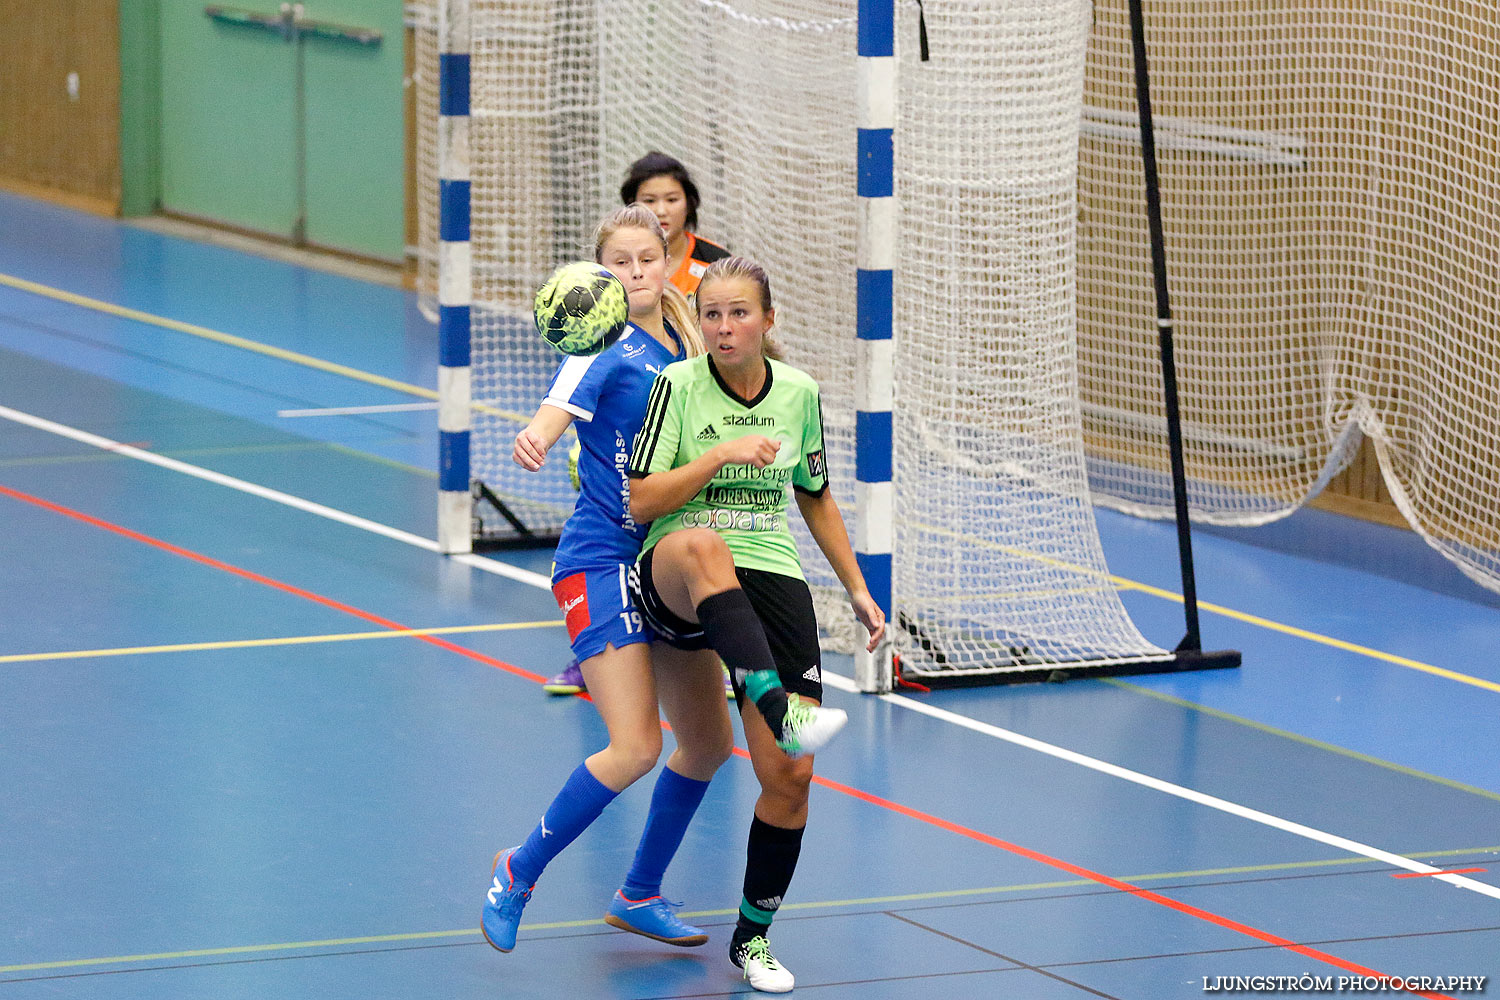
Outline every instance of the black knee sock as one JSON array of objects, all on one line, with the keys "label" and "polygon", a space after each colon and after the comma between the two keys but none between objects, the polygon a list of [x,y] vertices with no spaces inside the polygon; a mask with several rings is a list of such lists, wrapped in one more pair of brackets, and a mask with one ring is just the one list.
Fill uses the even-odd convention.
[{"label": "black knee sock", "polygon": [[765,719],[774,736],[779,740],[783,737],[783,724],[788,705],[786,693],[782,685],[761,623],[744,591],[737,587],[704,599],[696,608],[698,619],[711,646],[720,656]]},{"label": "black knee sock", "polygon": [[740,913],[731,943],[731,949],[756,936],[766,936],[773,918],[790,884],[799,857],[804,828],[786,829],[773,826],[756,817],[752,821],[748,840],[746,869]]}]

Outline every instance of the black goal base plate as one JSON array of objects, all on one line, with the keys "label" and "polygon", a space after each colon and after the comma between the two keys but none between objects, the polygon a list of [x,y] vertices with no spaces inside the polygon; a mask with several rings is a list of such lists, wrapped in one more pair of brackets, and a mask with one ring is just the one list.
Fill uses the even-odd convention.
[{"label": "black goal base plate", "polygon": [[1241,666],[1241,653],[1236,650],[1210,651],[1178,650],[1168,659],[1139,660],[1105,664],[1074,664],[1058,663],[1014,666],[992,671],[973,670],[952,670],[923,673],[912,671],[909,666],[903,667],[902,678],[928,688],[970,687],[1045,682],[1058,683],[1077,678],[1086,678],[1169,673],[1215,669],[1237,668]]}]

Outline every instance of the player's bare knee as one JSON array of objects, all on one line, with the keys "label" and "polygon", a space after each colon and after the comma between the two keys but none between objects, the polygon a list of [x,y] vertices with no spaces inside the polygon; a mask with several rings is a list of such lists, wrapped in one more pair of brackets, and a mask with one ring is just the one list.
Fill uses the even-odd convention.
[{"label": "player's bare knee", "polygon": [[712,762],[715,769],[727,762],[733,754],[734,744],[732,731],[726,729],[723,738],[715,743],[703,758],[705,762]]},{"label": "player's bare knee", "polygon": [[649,735],[611,743],[607,751],[611,756],[616,767],[632,782],[647,774],[655,767],[662,750],[662,742],[659,731],[653,740]]},{"label": "player's bare knee", "polygon": [[694,746],[691,750],[680,748],[683,752],[683,772],[697,775],[714,773],[731,757],[733,744],[731,739],[720,743]]},{"label": "player's bare knee", "polygon": [[785,758],[764,771],[762,785],[763,794],[776,799],[784,810],[793,811],[805,808],[810,798],[810,786],[813,773],[813,761],[809,758]]},{"label": "player's bare knee", "polygon": [[681,531],[684,552],[698,570],[701,578],[710,578],[724,575],[727,570],[728,577],[733,578],[733,560],[722,537],[714,530],[702,528],[694,528]]},{"label": "player's bare knee", "polygon": [[701,728],[694,726],[680,726],[675,729],[677,745],[668,763],[680,772],[703,776],[715,773],[731,756],[734,747],[733,732],[726,715],[723,725],[705,726]]}]

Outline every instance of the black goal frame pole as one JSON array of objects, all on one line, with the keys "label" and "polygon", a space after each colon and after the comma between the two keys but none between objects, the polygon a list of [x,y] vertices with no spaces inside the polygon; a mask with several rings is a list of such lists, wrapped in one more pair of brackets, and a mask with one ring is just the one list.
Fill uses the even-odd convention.
[{"label": "black goal frame pole", "polygon": [[1231,657],[1238,666],[1238,652],[1203,654],[1201,640],[1184,456],[1173,339],[1173,324],[1168,283],[1154,127],[1151,105],[1143,0],[1128,0],[1147,213],[1149,226],[1158,333],[1183,594],[1186,633],[1174,651],[1191,659]]}]

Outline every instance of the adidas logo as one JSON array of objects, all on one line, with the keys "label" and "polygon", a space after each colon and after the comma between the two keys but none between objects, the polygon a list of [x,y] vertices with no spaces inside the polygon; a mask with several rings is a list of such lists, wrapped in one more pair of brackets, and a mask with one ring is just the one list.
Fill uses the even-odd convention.
[{"label": "adidas logo", "polygon": [[719,436],[714,426],[711,424],[706,426],[696,436],[697,440],[702,441],[718,440]]},{"label": "adidas logo", "polygon": [[818,665],[811,665],[802,675],[804,679],[816,682],[820,682],[820,673]]}]

